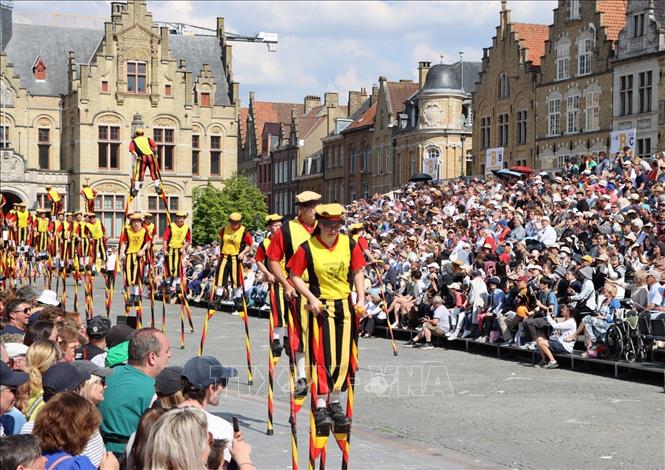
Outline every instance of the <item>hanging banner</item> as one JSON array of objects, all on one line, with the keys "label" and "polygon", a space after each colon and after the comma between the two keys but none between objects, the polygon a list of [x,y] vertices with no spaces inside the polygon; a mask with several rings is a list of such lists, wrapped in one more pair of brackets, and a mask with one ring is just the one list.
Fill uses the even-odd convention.
[{"label": "hanging banner", "polygon": [[628,129],[615,131],[611,132],[610,154],[613,155],[618,152],[622,152],[624,147],[629,147],[632,153],[634,154],[635,148],[635,139],[636,129]]},{"label": "hanging banner", "polygon": [[497,148],[488,148],[485,153],[485,174],[491,174],[493,170],[498,170],[503,169],[504,157],[504,147],[499,147]]},{"label": "hanging banner", "polygon": [[440,161],[439,157],[425,157],[423,160],[423,172],[431,176],[435,180],[439,179],[439,169]]}]

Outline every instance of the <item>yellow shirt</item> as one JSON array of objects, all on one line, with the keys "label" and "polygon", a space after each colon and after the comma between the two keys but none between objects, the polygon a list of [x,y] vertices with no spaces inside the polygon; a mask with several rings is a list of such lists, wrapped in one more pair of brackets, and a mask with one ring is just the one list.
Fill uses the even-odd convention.
[{"label": "yellow shirt", "polygon": [[28,226],[28,220],[30,215],[28,211],[26,210],[24,211],[16,211],[17,222],[17,226],[20,228],[27,228]]},{"label": "yellow shirt", "polygon": [[224,228],[222,243],[221,253],[225,255],[238,255],[240,252],[240,248],[245,230],[244,226],[240,225],[238,229],[234,231],[228,223]]},{"label": "yellow shirt", "polygon": [[144,136],[136,136],[133,140],[135,147],[141,154],[146,155],[154,155],[148,138]]},{"label": "yellow shirt", "polygon": [[130,228],[126,232],[127,243],[127,247],[126,254],[135,254],[139,252],[143,246],[146,239],[147,231],[144,226],[137,232]]},{"label": "yellow shirt", "polygon": [[91,238],[95,240],[98,240],[102,239],[104,234],[101,222],[100,220],[95,220],[94,224],[88,223],[87,222],[87,227],[90,234]]},{"label": "yellow shirt", "polygon": [[319,298],[329,300],[339,300],[348,298],[351,292],[351,245],[348,236],[340,234],[335,246],[331,249],[321,243],[317,237],[311,237],[307,243],[308,251],[308,270],[314,272],[316,276],[309,278],[309,288],[313,294]]},{"label": "yellow shirt", "polygon": [[171,248],[178,249],[183,247],[186,239],[189,228],[186,223],[181,226],[183,227],[179,227],[174,223],[170,223],[170,231],[171,233],[168,246]]}]

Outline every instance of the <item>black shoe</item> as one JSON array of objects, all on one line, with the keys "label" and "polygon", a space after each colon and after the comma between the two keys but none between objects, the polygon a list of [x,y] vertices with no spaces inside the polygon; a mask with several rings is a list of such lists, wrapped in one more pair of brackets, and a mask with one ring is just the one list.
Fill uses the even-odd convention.
[{"label": "black shoe", "polygon": [[297,397],[303,397],[307,396],[308,390],[308,386],[307,382],[305,378],[298,378],[296,381],[294,389],[294,395]]},{"label": "black shoe", "polygon": [[328,405],[328,409],[330,416],[334,422],[335,432],[339,432],[346,431],[353,421],[347,416],[339,402],[333,402]]},{"label": "black shoe", "polygon": [[329,412],[327,408],[317,408],[315,412],[315,423],[316,429],[318,434],[329,434],[330,430],[335,423]]},{"label": "black shoe", "polygon": [[279,339],[273,339],[271,345],[272,353],[274,357],[280,357],[282,353],[283,348],[280,343]]},{"label": "black shoe", "polygon": [[284,346],[283,346],[286,356],[290,358],[291,357],[291,353],[290,342],[289,337],[285,336],[283,339]]}]

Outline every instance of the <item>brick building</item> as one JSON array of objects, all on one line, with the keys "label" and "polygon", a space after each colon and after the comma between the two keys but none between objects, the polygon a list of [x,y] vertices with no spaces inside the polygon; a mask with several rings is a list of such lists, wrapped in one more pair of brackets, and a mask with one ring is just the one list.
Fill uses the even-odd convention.
[{"label": "brick building", "polygon": [[613,130],[636,129],[635,154],[641,157],[649,156],[657,150],[665,150],[665,97],[663,88],[665,68],[665,3],[652,0],[632,1],[628,3],[626,14],[625,28],[619,33],[616,59],[614,63]]},{"label": "brick building", "polygon": [[523,165],[533,166],[535,164],[536,132],[535,108],[536,86],[540,70],[541,57],[544,53],[545,42],[548,37],[548,25],[517,23],[511,22],[510,13],[504,0],[501,8],[499,25],[492,40],[492,46],[483,50],[482,68],[473,96],[473,139],[474,159],[473,174],[485,174],[485,150],[489,148],[504,147],[504,166]]},{"label": "brick building", "polygon": [[536,130],[536,167],[551,168],[562,166],[566,159],[589,153],[598,153],[609,149],[609,134],[612,128],[613,90],[612,60],[615,54],[615,42],[625,22],[627,0],[559,0],[558,7],[554,11],[554,22],[549,27],[549,35],[541,61],[541,72],[536,92],[536,108],[535,112]]},{"label": "brick building", "polygon": [[[125,202],[129,190],[131,163],[127,148],[135,128],[142,127],[158,144],[165,190],[171,210],[184,210],[191,213],[191,195],[194,188],[210,181],[217,184],[237,170],[238,84],[232,81],[231,48],[226,39],[223,18],[217,18],[216,34],[208,36],[175,34],[153,22],[144,0],[111,3],[111,17],[102,30],[16,24],[12,22],[11,7],[2,2],[2,52],[0,56],[0,89],[3,105],[0,111],[2,191],[10,203],[21,200],[32,209],[46,205],[44,185],[52,185],[65,195],[65,207],[69,210],[83,207],[79,192],[86,181],[97,192],[96,211],[112,237],[120,233]],[[160,234],[165,222],[165,212],[150,184],[146,184],[134,203],[134,210],[154,212]]]}]

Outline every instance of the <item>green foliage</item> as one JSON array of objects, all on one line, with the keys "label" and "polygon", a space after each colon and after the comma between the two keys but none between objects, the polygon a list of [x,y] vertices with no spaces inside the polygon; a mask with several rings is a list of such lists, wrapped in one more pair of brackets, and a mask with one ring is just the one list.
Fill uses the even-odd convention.
[{"label": "green foliage", "polygon": [[264,222],[267,208],[264,194],[243,175],[234,174],[230,178],[224,181],[224,186],[221,190],[213,186],[210,182],[205,186],[197,187],[193,193],[193,222],[192,235],[194,244],[205,244],[218,239],[219,230],[227,223],[229,215],[233,212],[240,212],[243,217],[243,225],[252,231],[264,228]]}]

